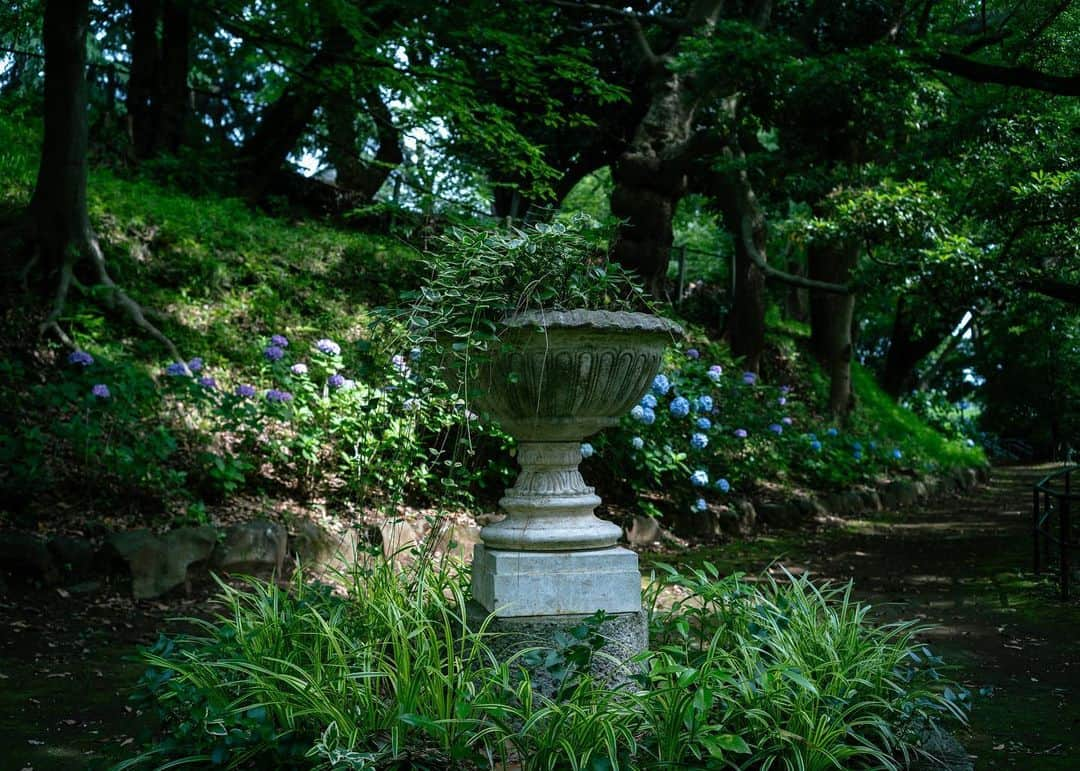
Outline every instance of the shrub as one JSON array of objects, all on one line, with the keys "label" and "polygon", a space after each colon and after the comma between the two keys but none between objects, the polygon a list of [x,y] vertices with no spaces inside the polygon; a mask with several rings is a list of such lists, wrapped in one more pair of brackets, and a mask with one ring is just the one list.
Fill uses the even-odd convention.
[{"label": "shrub", "polygon": [[[900,768],[917,747],[920,730],[939,721],[965,717],[964,697],[935,669],[937,662],[914,637],[921,630],[909,623],[874,626],[847,587],[817,586],[804,577],[755,585],[737,576],[722,578],[710,564],[683,574],[665,566],[650,588],[652,648],[632,662],[635,685],[613,689],[589,675],[589,657],[598,654],[589,623],[569,632],[567,646],[553,650],[526,650],[510,661],[497,661],[488,645],[487,623],[468,619],[463,574],[421,563],[405,574],[382,560],[352,574],[347,598],[296,577],[290,591],[253,580],[243,589],[221,588],[222,615],[214,622],[199,622],[200,633],[159,643],[142,654],[149,664],[136,698],[161,717],[162,739],[124,766],[171,762],[209,762],[226,766],[306,764],[337,768],[483,768],[518,761],[523,769],[602,768]],[[562,685],[553,699],[533,687],[528,671],[538,665],[559,668]],[[654,603],[675,586],[683,597],[668,608]]]}]

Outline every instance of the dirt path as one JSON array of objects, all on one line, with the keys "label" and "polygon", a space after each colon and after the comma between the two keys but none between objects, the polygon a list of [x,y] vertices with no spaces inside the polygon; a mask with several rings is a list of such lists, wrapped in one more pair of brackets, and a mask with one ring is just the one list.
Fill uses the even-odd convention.
[{"label": "dirt path", "polygon": [[996,469],[990,483],[967,495],[900,512],[882,512],[842,530],[807,536],[758,539],[750,544],[735,544],[709,554],[683,555],[691,559],[708,556],[727,568],[759,573],[775,559],[789,569],[806,569],[819,576],[854,582],[857,596],[875,605],[880,618],[919,618],[938,627],[926,638],[936,653],[958,668],[952,673],[972,691],[974,705],[971,726],[959,736],[975,759],[976,769],[1021,768],[1036,771],[1080,768],[1080,605],[1059,603],[1055,585],[1031,576],[1030,487],[1052,467],[1004,467]]}]

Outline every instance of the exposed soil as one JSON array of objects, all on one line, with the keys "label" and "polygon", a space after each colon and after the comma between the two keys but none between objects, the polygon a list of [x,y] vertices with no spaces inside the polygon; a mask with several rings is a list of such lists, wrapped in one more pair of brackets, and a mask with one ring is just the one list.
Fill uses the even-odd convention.
[{"label": "exposed soil", "polygon": [[[766,537],[713,549],[646,557],[686,563],[707,558],[728,569],[752,573],[781,566],[839,580],[853,579],[858,596],[874,604],[881,618],[919,618],[938,626],[927,638],[937,653],[956,666],[953,674],[973,692],[974,708],[971,726],[959,734],[980,768],[1074,769],[1080,766],[1080,605],[1059,603],[1054,584],[1030,574],[1030,485],[1050,469],[1031,467],[998,468],[991,482],[968,496],[901,512],[883,512],[839,530]],[[122,586],[105,585],[87,592],[10,586],[0,601],[0,770],[104,768],[125,757],[152,726],[127,703],[128,693],[144,667],[133,658],[137,645],[153,643],[160,631],[178,629],[168,618],[210,615],[210,585],[196,586],[191,595],[151,601],[131,601]]]}]

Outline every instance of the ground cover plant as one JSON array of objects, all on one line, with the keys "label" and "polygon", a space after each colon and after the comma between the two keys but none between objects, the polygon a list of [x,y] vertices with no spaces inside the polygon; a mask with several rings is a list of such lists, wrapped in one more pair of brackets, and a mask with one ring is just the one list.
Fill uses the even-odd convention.
[{"label": "ground cover plant", "polygon": [[[524,769],[599,768],[902,768],[916,753],[927,728],[966,719],[965,693],[942,673],[939,662],[915,636],[924,630],[910,622],[876,626],[844,586],[818,585],[804,577],[758,583],[737,575],[723,577],[709,564],[682,573],[662,565],[650,588],[652,648],[630,663],[631,681],[615,690],[589,676],[589,656],[604,656],[593,618],[568,631],[568,645],[557,650],[526,649],[510,660],[497,660],[488,646],[486,623],[467,614],[467,572],[422,562],[404,570],[381,558],[349,576],[347,597],[297,575],[289,587],[256,581],[241,589],[222,589],[218,620],[200,623],[197,634],[162,639],[142,654],[148,666],[134,699],[161,718],[160,738],[123,768],[207,762],[226,767],[281,765],[334,768],[487,768],[494,762],[519,762]],[[533,688],[528,671],[539,663],[562,672],[556,694]]]}]

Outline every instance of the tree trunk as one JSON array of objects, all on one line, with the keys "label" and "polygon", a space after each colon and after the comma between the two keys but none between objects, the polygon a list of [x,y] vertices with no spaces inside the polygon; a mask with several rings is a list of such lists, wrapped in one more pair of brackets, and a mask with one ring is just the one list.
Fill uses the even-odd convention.
[{"label": "tree trunk", "polygon": [[158,130],[155,148],[176,154],[184,142],[186,122],[191,108],[188,81],[191,59],[192,27],[190,11],[187,3],[182,0],[165,0],[163,8],[158,110]]},{"label": "tree trunk", "polygon": [[132,62],[129,76],[126,102],[129,124],[129,133],[138,158],[148,157],[152,154],[157,129],[155,111],[160,52],[157,37],[157,29],[161,9],[159,0],[131,0],[132,22]]},{"label": "tree trunk", "polygon": [[48,0],[45,9],[43,40],[45,52],[44,131],[41,157],[35,190],[29,206],[38,253],[38,267],[47,278],[54,278],[73,265],[94,240],[90,229],[86,198],[88,133],[86,63],[86,41],[89,0]]},{"label": "tree trunk", "polygon": [[897,302],[897,308],[881,383],[883,389],[894,398],[898,398],[915,384],[915,370],[917,365],[940,345],[955,325],[945,321],[945,314],[935,313],[932,320],[923,320],[923,332],[916,335],[916,321],[906,303],[903,296]]},{"label": "tree trunk", "polygon": [[[829,410],[838,417],[846,416],[852,407],[851,364],[853,353],[852,330],[855,298],[854,294],[832,294],[821,292],[810,292],[811,346],[815,356],[830,377]],[[841,284],[847,283],[857,262],[859,251],[858,244],[853,242],[828,242],[824,243],[811,243],[808,253],[808,272],[811,279]]]},{"label": "tree trunk", "polygon": [[[763,258],[767,253],[767,232],[765,216],[758,203],[744,168],[739,168],[730,181],[724,185],[718,197],[726,224],[733,237],[735,254],[734,267],[734,293],[729,328],[731,332],[731,348],[734,356],[743,358],[743,365],[747,371],[758,372],[765,343],[765,275],[751,258],[750,249],[755,249]],[[729,160],[745,160],[742,149],[726,149],[724,155]]]},{"label": "tree trunk", "polygon": [[276,101],[264,111],[257,129],[244,145],[241,152],[248,173],[245,182],[245,193],[252,201],[261,198],[295,146],[327,92],[328,81],[333,80],[330,72],[339,58],[350,51],[354,41],[350,34],[341,26],[336,26],[329,31],[321,48],[309,61]]}]

